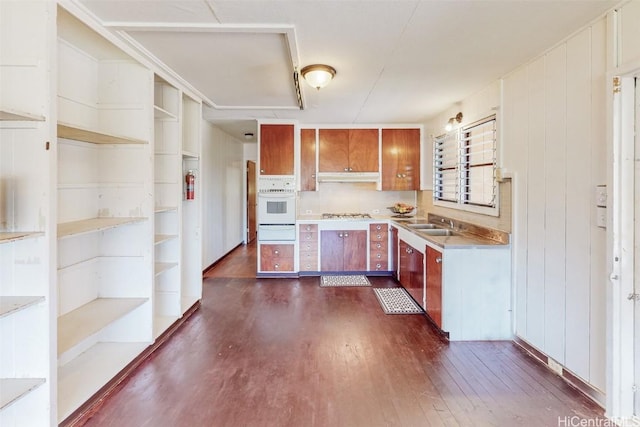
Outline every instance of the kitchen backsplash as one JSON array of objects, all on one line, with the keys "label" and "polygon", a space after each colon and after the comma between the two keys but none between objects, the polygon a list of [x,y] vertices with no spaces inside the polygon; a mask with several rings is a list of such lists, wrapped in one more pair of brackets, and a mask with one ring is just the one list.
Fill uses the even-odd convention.
[{"label": "kitchen backsplash", "polygon": [[417,197],[418,214],[426,216],[428,212],[459,220],[506,232],[511,234],[512,212],[511,181],[508,180],[499,184],[500,198],[500,214],[496,218],[495,216],[483,215],[470,212],[433,205],[433,191],[427,190],[418,192]]},{"label": "kitchen backsplash", "polygon": [[416,207],[416,191],[377,191],[375,183],[319,183],[318,192],[299,192],[298,213],[302,215],[307,214],[338,213],[362,213],[386,215],[392,214],[388,207],[398,202],[407,203]]}]

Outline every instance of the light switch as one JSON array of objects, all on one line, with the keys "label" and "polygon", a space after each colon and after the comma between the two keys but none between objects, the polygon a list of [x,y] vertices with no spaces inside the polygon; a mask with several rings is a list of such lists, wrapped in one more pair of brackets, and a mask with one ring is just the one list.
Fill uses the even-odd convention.
[{"label": "light switch", "polygon": [[606,207],[607,201],[607,194],[606,185],[600,185],[596,186],[596,206],[601,207]]},{"label": "light switch", "polygon": [[605,207],[597,207],[596,210],[596,225],[599,227],[606,228],[607,215]]}]

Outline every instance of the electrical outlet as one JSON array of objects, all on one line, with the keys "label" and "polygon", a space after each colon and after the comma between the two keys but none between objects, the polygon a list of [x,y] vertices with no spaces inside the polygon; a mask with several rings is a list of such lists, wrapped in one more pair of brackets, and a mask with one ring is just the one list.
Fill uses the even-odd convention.
[{"label": "electrical outlet", "polygon": [[559,375],[563,375],[563,367],[561,364],[550,358],[548,358],[548,365],[550,369],[554,372]]},{"label": "electrical outlet", "polygon": [[596,186],[596,206],[599,207],[606,207],[607,203],[607,190],[605,185],[600,185]]}]

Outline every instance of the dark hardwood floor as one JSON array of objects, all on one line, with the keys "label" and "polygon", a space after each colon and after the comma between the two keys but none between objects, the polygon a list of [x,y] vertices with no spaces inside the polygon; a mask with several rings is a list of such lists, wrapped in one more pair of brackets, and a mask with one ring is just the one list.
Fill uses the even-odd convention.
[{"label": "dark hardwood floor", "polygon": [[[576,416],[585,419],[602,418],[603,411],[553,373],[536,362],[511,342],[446,343],[435,333],[422,315],[384,315],[371,288],[320,288],[318,278],[284,279],[262,279],[223,276],[242,275],[252,253],[252,247],[240,247],[210,272],[204,282],[204,295],[201,307],[168,342],[156,351],[87,422],[87,426],[349,426],[559,426],[559,419]],[[391,278],[370,277],[373,287],[397,286]]]}]

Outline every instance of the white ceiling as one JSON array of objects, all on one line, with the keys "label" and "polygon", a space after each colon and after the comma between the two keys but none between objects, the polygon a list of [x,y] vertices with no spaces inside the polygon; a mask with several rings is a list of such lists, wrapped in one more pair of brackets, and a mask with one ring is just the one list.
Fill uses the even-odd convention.
[{"label": "white ceiling", "polygon": [[[245,132],[255,132],[255,120],[262,118],[295,119],[303,123],[421,123],[502,76],[577,30],[617,4],[618,0],[334,0],[128,0],[77,0],[105,24],[129,39],[191,84],[212,106],[205,111],[205,117],[241,140]],[[330,86],[318,91],[301,82],[304,110],[299,110],[293,80],[293,69],[315,63],[326,63],[338,71]]]}]

